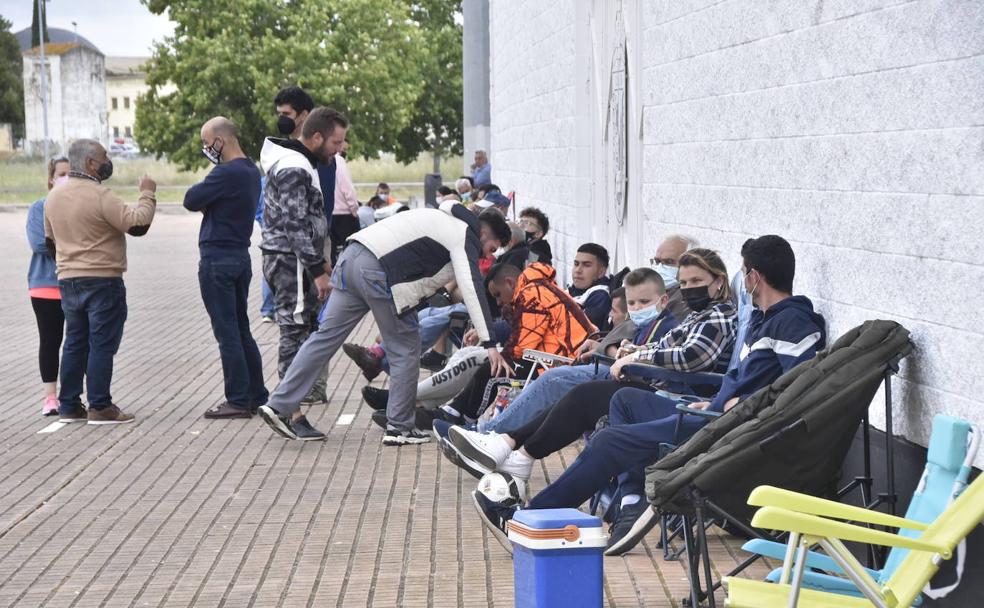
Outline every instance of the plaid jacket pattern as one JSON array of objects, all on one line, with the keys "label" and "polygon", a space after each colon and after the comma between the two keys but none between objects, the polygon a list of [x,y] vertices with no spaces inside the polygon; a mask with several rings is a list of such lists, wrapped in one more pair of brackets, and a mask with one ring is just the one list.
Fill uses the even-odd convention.
[{"label": "plaid jacket pattern", "polygon": [[708,371],[722,373],[727,371],[734,347],[737,330],[737,310],[732,302],[725,301],[699,312],[691,312],[682,323],[665,335],[658,343],[648,344],[634,353],[636,361],[651,363],[661,367],[684,372]]}]

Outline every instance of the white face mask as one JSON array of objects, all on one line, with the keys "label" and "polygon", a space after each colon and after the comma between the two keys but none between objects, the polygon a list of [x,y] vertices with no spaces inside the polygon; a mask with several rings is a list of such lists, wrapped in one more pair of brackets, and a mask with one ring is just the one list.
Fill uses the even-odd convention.
[{"label": "white face mask", "polygon": [[678,284],[677,275],[678,271],[678,267],[669,266],[663,263],[659,263],[652,268],[663,278],[665,289],[670,289]]},{"label": "white face mask", "polygon": [[53,179],[53,186],[56,186],[63,183],[67,182],[69,179],[69,175],[65,174],[67,175],[60,176]]}]

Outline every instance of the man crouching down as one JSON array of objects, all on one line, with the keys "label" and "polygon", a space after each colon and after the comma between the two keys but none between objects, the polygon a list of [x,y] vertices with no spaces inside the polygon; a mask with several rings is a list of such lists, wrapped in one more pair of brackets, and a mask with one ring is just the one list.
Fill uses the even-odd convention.
[{"label": "man crouching down", "polygon": [[386,446],[429,442],[430,435],[415,428],[415,406],[420,354],[420,337],[417,325],[417,309],[452,279],[456,280],[481,343],[486,348],[493,373],[505,368],[506,364],[490,334],[492,324],[487,302],[482,293],[483,281],[477,264],[481,253],[490,242],[498,248],[509,243],[511,232],[503,217],[495,211],[486,211],[477,217],[463,206],[449,202],[436,209],[411,210],[374,224],[351,236],[331,275],[332,294],[326,307],[321,325],[301,346],[267,405],[259,408],[260,415],[274,431],[290,439],[323,440],[325,435],[309,425],[299,411],[300,401],[319,377],[325,366],[367,312],[371,312],[388,349],[391,367],[386,430],[382,442]]}]

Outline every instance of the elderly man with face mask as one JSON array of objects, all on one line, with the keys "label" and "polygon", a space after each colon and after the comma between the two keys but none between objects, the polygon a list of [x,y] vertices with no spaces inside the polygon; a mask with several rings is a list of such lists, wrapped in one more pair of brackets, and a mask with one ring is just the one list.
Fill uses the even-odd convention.
[{"label": "elderly man with face mask", "polygon": [[254,164],[241,150],[235,124],[223,117],[214,117],[201,127],[202,153],[215,166],[203,181],[191,187],[184,197],[184,208],[203,214],[199,235],[200,262],[198,271],[201,294],[219,349],[223,372],[225,401],[205,412],[204,418],[249,418],[253,409],[266,402],[268,394],[264,386],[261,356],[250,331],[247,307],[247,298],[252,274],[249,250],[255,206],[260,193],[259,172]]},{"label": "elderly man with face mask", "polygon": [[[44,231],[48,247],[55,258],[66,328],[60,371],[59,415],[62,422],[101,425],[133,422],[133,415],[124,413],[113,403],[110,391],[114,357],[119,347],[127,314],[125,291],[122,275],[127,268],[126,235],[141,236],[147,233],[156,211],[156,183],[145,175],[139,181],[140,197],[136,206],[128,205],[103,184],[113,174],[113,165],[102,145],[93,139],[80,139],[71,144],[68,155],[70,167],[69,180],[51,190],[44,207]],[[88,411],[81,403],[84,376],[89,406]]]}]

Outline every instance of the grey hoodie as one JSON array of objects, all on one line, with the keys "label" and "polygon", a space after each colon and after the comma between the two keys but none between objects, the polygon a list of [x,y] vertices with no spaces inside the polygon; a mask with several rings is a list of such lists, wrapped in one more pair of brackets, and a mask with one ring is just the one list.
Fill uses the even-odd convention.
[{"label": "grey hoodie", "polygon": [[297,140],[266,138],[260,154],[261,165],[267,176],[264,198],[263,226],[261,248],[264,252],[294,255],[314,279],[324,273],[324,247],[327,228],[323,196],[316,167],[317,159]]}]

